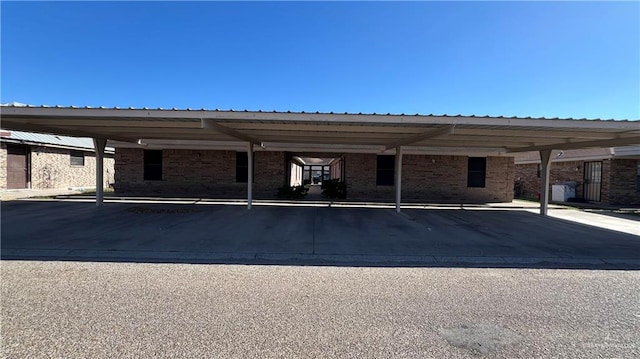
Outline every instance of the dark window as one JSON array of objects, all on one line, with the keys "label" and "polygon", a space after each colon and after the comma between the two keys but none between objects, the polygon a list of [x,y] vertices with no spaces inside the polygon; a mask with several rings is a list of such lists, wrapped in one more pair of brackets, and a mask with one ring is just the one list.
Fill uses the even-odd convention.
[{"label": "dark window", "polygon": [[468,157],[468,187],[485,187],[486,171],[486,158],[482,157]]},{"label": "dark window", "polygon": [[[246,183],[248,180],[248,152],[236,152],[236,182],[242,183]],[[254,171],[253,182],[255,182],[255,154],[253,158],[254,159],[253,164]]]},{"label": "dark window", "polygon": [[541,178],[541,173],[542,169],[541,164],[537,164],[537,178]]},{"label": "dark window", "polygon": [[83,151],[71,150],[70,153],[70,165],[75,166],[84,166],[84,153]]},{"label": "dark window", "polygon": [[163,155],[162,150],[144,150],[144,180],[157,181],[162,181],[162,173]]},{"label": "dark window", "polygon": [[395,160],[395,155],[377,155],[376,180],[376,185],[383,186],[394,186]]}]

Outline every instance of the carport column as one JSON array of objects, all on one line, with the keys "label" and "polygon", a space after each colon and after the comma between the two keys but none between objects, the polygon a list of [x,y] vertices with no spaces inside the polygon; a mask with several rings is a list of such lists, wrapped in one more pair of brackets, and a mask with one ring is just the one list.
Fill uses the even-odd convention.
[{"label": "carport column", "polygon": [[103,178],[104,166],[104,152],[106,145],[107,140],[105,139],[93,138],[95,154],[96,158],[96,175],[95,179],[96,189],[96,206],[103,206],[103,196],[104,182]]},{"label": "carport column", "polygon": [[539,151],[541,162],[541,179],[540,204],[540,214],[546,217],[547,213],[549,190],[549,185],[550,169],[551,157],[554,150],[543,150]]},{"label": "carport column", "polygon": [[247,207],[249,209],[251,209],[252,205],[252,201],[253,193],[252,195],[253,173],[253,143],[250,142],[248,146],[248,150],[247,154],[248,164],[247,189],[248,193],[247,194],[248,198]]},{"label": "carport column", "polygon": [[401,189],[402,181],[401,183],[402,178],[401,174],[402,168],[402,146],[396,147],[395,166],[395,172],[396,176],[395,180],[396,192],[396,212],[400,214],[401,208]]}]

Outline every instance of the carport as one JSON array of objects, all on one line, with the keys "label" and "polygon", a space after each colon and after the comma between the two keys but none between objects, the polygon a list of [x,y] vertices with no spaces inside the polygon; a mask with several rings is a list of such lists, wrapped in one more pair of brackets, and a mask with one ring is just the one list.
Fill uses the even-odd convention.
[{"label": "carport", "polygon": [[349,152],[395,154],[395,207],[397,212],[401,211],[402,154],[427,154],[444,153],[465,156],[508,156],[514,152],[539,151],[542,164],[541,181],[540,215],[547,215],[550,163],[555,150],[632,145],[640,145],[640,123],[632,121],[462,116],[437,115],[375,114],[242,111],[175,109],[7,106],[1,106],[2,128],[93,138],[96,150],[96,205],[101,206],[103,202],[102,167],[105,146],[153,148],[178,148],[185,147],[203,149],[246,150],[248,155],[247,207],[251,208],[253,199],[252,172],[254,151]]}]

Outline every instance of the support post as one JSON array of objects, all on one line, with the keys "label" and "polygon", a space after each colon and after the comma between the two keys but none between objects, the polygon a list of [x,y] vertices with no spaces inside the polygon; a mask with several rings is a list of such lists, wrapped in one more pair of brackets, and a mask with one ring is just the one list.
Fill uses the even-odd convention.
[{"label": "support post", "polygon": [[395,164],[395,178],[396,200],[396,212],[400,214],[401,208],[401,196],[402,178],[401,174],[402,170],[402,146],[396,147]]},{"label": "support post", "polygon": [[547,215],[547,211],[549,198],[549,183],[550,171],[551,157],[554,150],[541,150],[539,151],[541,162],[541,180],[540,203],[540,215],[545,216]]},{"label": "support post", "polygon": [[247,188],[247,208],[250,210],[252,206],[253,192],[252,194],[253,186],[253,147],[253,143],[249,142],[248,147],[247,157],[248,161],[248,165]]},{"label": "support post", "polygon": [[96,206],[99,207],[103,205],[104,193],[104,181],[103,177],[104,169],[104,152],[106,145],[107,139],[93,138],[95,155],[96,161],[96,174],[95,178],[96,192]]}]

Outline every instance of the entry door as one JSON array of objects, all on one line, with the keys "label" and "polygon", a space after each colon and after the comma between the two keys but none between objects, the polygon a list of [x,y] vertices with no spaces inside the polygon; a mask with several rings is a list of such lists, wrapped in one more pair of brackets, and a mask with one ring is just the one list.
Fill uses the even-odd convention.
[{"label": "entry door", "polygon": [[600,202],[601,198],[601,190],[602,168],[602,162],[586,162],[584,168],[584,198],[589,201]]},{"label": "entry door", "polygon": [[7,144],[7,189],[22,189],[27,188],[28,168],[27,163],[27,146],[13,145]]}]

